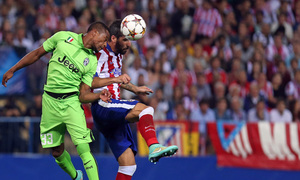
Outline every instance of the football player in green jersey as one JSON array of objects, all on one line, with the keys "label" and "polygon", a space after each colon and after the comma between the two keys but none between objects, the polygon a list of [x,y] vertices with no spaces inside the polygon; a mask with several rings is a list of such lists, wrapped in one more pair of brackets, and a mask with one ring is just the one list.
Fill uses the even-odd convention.
[{"label": "football player in green jersey", "polygon": [[105,47],[110,36],[109,30],[107,26],[101,22],[95,22],[90,25],[86,34],[78,34],[67,31],[61,31],[56,33],[44,42],[42,46],[32,51],[25,56],[16,64],[3,75],[2,83],[5,87],[8,80],[13,77],[14,72],[35,62],[48,52],[52,52],[53,55],[48,64],[47,75],[46,81],[44,87],[44,91],[42,103],[42,114],[40,126],[41,133],[40,136],[43,148],[51,148],[53,156],[56,162],[63,170],[69,174],[71,178],[76,180],[83,179],[83,175],[81,171],[74,168],[69,154],[64,147],[64,139],[65,131],[68,131],[82,161],[88,177],[91,180],[99,180],[97,163],[90,151],[89,143],[93,140],[92,132],[87,128],[83,109],[81,107],[81,103],[92,102],[101,99],[105,101],[110,101],[110,93],[106,90],[99,93],[91,93],[90,89],[97,65],[97,59],[94,53],[99,51]]}]

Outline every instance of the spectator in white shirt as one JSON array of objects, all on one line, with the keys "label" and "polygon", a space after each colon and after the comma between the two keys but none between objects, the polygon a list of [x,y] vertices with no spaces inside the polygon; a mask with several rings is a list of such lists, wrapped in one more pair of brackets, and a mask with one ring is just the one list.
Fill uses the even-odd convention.
[{"label": "spectator in white shirt", "polygon": [[205,135],[206,133],[206,123],[209,122],[215,122],[216,120],[215,115],[213,110],[209,108],[209,101],[206,99],[202,99],[199,104],[200,108],[191,112],[190,118],[192,121],[199,122],[199,131],[201,135]]},{"label": "spectator in white shirt", "polygon": [[248,122],[252,122],[265,121],[269,121],[270,117],[269,113],[265,107],[265,101],[263,100],[259,100],[254,108],[250,109],[248,113]]},{"label": "spectator in white shirt", "polygon": [[290,111],[291,110],[286,109],[286,105],[284,100],[283,99],[279,99],[277,103],[277,104],[276,108],[272,109],[270,113],[270,121],[273,122],[292,122],[292,115]]}]

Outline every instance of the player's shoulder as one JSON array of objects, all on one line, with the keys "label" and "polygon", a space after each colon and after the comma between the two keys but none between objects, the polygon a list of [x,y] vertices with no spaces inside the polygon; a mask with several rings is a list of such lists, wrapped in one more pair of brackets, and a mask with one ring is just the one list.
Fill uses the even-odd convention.
[{"label": "player's shoulder", "polygon": [[100,51],[96,53],[97,59],[100,60],[107,59],[109,55],[106,50],[103,49],[101,50]]},{"label": "player's shoulder", "polygon": [[70,37],[71,38],[77,38],[78,34],[70,31],[60,31],[56,32],[53,36],[54,36],[59,39],[66,39]]}]

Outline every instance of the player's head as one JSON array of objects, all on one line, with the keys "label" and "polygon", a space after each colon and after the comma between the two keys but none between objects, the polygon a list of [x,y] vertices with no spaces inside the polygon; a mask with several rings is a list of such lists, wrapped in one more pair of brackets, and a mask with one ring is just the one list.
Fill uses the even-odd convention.
[{"label": "player's head", "polygon": [[103,23],[99,21],[92,23],[89,27],[87,31],[88,34],[91,34],[92,38],[92,42],[91,46],[93,46],[90,48],[96,52],[97,52],[106,47],[107,41],[109,40],[110,36],[109,28]]},{"label": "player's head", "polygon": [[124,54],[125,54],[130,47],[131,45],[131,41],[126,38],[125,37],[120,30],[122,20],[115,20],[109,27],[111,35],[110,42],[112,42],[113,46],[114,44],[117,52],[115,53]]}]

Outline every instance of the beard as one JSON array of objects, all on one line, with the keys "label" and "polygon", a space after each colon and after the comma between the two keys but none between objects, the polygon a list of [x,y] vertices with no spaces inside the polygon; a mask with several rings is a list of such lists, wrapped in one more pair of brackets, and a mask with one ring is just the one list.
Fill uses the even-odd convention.
[{"label": "beard", "polygon": [[117,40],[116,46],[116,50],[118,54],[120,54],[124,55],[126,53],[129,48],[130,47],[122,48],[122,47],[118,41]]}]

